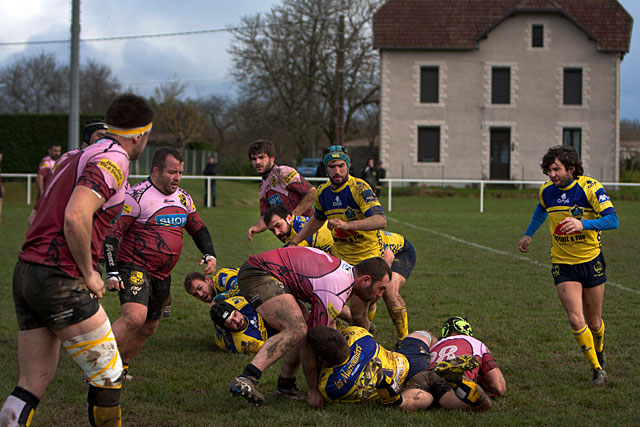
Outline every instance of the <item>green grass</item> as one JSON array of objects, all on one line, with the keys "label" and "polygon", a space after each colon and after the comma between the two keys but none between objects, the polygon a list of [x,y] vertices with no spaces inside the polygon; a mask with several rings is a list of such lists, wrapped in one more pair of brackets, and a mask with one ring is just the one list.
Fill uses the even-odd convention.
[{"label": "green grass", "polygon": [[[302,425],[359,426],[364,425],[637,425],[640,414],[636,344],[640,322],[640,285],[637,279],[640,244],[640,202],[613,199],[620,219],[620,229],[603,233],[608,280],[604,308],[609,384],[596,390],[589,385],[591,373],[576,344],[554,288],[550,273],[548,250],[550,241],[546,223],[534,237],[531,254],[521,255],[516,246],[535,206],[535,199],[517,197],[517,192],[485,199],[485,213],[479,214],[477,197],[394,196],[393,212],[388,214],[388,228],[407,237],[417,250],[418,262],[402,293],[408,305],[410,329],[428,329],[436,333],[444,320],[455,313],[469,317],[476,336],[488,345],[507,379],[507,396],[497,400],[491,412],[480,414],[439,410],[410,414],[373,405],[334,404],[319,412],[302,403],[274,400],[269,393],[275,386],[280,365],[268,369],[260,383],[268,404],[258,409],[229,394],[225,385],[250,361],[250,356],[230,355],[217,350],[211,341],[212,327],[206,305],[184,293],[182,281],[186,273],[198,268],[199,253],[190,238],[186,236],[184,253],[173,273],[172,317],[161,322],[159,329],[132,363],[132,373],[150,378],[148,383],[126,383],[121,397],[125,425],[139,426]],[[280,246],[271,234],[259,234],[250,245],[245,233],[257,218],[257,183],[222,182],[218,184],[217,208],[199,210],[212,233],[220,266],[239,266],[248,255]],[[16,255],[23,240],[29,207],[7,196],[0,233],[0,402],[14,387],[18,377],[16,352],[17,326],[12,300],[11,279]],[[59,369],[36,413],[33,425],[86,425],[85,405],[86,389],[81,373],[66,354],[61,355]],[[382,303],[376,318],[378,341],[390,348],[394,341],[393,328]],[[101,301],[113,322],[120,312],[116,294],[109,294]],[[198,206],[202,206],[202,183],[185,181],[185,187],[193,194]],[[302,373],[297,382],[304,388]],[[9,191],[21,191],[17,185]]]}]

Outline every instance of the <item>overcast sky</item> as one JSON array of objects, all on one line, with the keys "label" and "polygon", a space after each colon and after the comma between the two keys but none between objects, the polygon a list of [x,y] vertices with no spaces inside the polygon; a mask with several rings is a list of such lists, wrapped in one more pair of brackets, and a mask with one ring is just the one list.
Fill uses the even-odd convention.
[{"label": "overcast sky", "polygon": [[[81,42],[81,61],[94,57],[109,66],[125,88],[132,88],[142,95],[150,95],[153,89],[169,79],[175,79],[188,84],[189,96],[196,98],[214,93],[229,95],[232,82],[228,75],[231,62],[226,50],[231,38],[227,30],[196,35],[111,41]],[[242,16],[266,12],[280,0],[188,0],[180,2],[173,0],[121,0],[99,1],[94,0],[81,3],[81,39],[154,34],[217,29],[221,30],[238,25]],[[71,0],[8,0],[3,2],[2,11],[4,17],[0,26],[0,43],[68,39],[70,30]],[[640,25],[636,20],[633,30],[630,52],[624,58],[621,69],[621,118],[640,120]],[[69,61],[69,44],[33,44],[29,45],[0,45],[0,68],[13,63],[18,55],[54,51],[61,61]],[[640,18],[640,0],[619,0],[632,16]]]}]

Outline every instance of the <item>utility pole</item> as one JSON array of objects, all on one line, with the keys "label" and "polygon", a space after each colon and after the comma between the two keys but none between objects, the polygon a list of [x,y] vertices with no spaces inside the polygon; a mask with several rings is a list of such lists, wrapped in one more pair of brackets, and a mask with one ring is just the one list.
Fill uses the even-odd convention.
[{"label": "utility pole", "polygon": [[340,145],[344,145],[344,62],[345,50],[344,43],[345,19],[344,15],[340,15],[338,25],[338,45],[336,65],[336,116],[336,139],[335,144]]},{"label": "utility pole", "polygon": [[80,23],[80,0],[72,0],[71,44],[70,45],[70,100],[69,111],[68,140],[68,149],[70,150],[78,148],[79,134],[79,45]]}]

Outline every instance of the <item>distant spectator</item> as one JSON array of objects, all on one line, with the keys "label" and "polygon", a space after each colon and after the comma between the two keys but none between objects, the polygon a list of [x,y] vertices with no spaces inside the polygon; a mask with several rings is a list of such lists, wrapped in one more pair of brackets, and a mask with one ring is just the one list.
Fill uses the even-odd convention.
[{"label": "distant spectator", "polygon": [[382,162],[380,159],[377,163],[378,174],[377,178],[376,193],[376,197],[380,198],[381,194],[381,189],[383,184],[381,180],[386,178],[386,169],[382,167]]},{"label": "distant spectator", "polygon": [[318,177],[327,177],[326,170],[323,162],[322,159],[321,159],[317,166],[315,176]]},{"label": "distant spectator", "polygon": [[[218,172],[218,166],[214,156],[209,156],[207,164],[202,172],[202,175],[209,176],[216,176]],[[216,206],[216,180],[212,178],[210,188],[211,206],[214,207]],[[207,181],[205,181],[204,190],[205,206],[207,203]]]},{"label": "distant spectator", "polygon": [[374,158],[370,157],[367,161],[366,165],[363,169],[361,173],[361,178],[369,184],[372,189],[376,189],[378,182],[378,170],[375,164]]},{"label": "distant spectator", "polygon": [[36,178],[36,180],[38,191],[38,198],[44,194],[53,172],[53,167],[56,160],[61,156],[61,144],[58,142],[53,142],[49,144],[48,155],[42,158],[40,162]]}]

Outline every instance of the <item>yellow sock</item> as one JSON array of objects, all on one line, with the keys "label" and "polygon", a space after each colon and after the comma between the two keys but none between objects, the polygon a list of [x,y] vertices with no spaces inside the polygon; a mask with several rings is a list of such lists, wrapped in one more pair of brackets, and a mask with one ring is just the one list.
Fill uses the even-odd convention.
[{"label": "yellow sock", "polygon": [[400,340],[405,338],[408,334],[408,322],[406,305],[402,307],[393,309],[390,313],[391,318],[397,333],[397,338]]},{"label": "yellow sock", "polygon": [[593,336],[589,328],[585,325],[584,327],[578,330],[573,330],[573,333],[576,340],[582,351],[585,358],[592,367],[594,369],[602,369],[597,359],[596,353],[594,347],[594,341]]},{"label": "yellow sock", "polygon": [[594,347],[596,352],[602,352],[603,350],[603,342],[605,330],[605,325],[603,320],[601,320],[601,325],[599,329],[597,330],[590,329],[591,332],[593,337]]},{"label": "yellow sock", "polygon": [[371,303],[369,307],[368,316],[369,321],[373,321],[374,318],[377,310],[377,303]]}]

